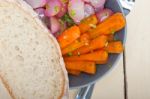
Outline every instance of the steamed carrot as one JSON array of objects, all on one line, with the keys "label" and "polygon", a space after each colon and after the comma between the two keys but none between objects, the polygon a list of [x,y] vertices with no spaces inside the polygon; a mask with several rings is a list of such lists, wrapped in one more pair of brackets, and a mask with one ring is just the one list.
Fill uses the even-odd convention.
[{"label": "steamed carrot", "polygon": [[106,61],[108,57],[108,55],[107,51],[101,50],[97,50],[99,51],[96,51],[92,53],[85,54],[78,56],[76,56],[64,57],[65,62],[66,61],[87,61],[100,62]]},{"label": "steamed carrot", "polygon": [[71,69],[67,70],[69,74],[77,76],[79,76],[81,72],[76,70],[69,70]]},{"label": "steamed carrot", "polygon": [[109,42],[106,48],[106,51],[108,51],[108,53],[119,53],[123,52],[123,48],[124,50],[123,45],[121,41],[112,41],[114,42]]},{"label": "steamed carrot", "polygon": [[80,22],[79,26],[81,33],[85,33],[86,32],[91,28],[95,28],[97,23],[98,23],[98,21],[96,15],[92,15],[86,18]]},{"label": "steamed carrot", "polygon": [[65,61],[66,67],[67,69],[72,70],[85,72],[91,74],[95,74],[96,70],[96,67],[95,62],[91,62],[81,61]]},{"label": "steamed carrot", "polygon": [[97,61],[94,63],[99,64],[106,64],[108,62],[108,58],[107,60],[101,61]]},{"label": "steamed carrot", "polygon": [[111,16],[107,19],[101,23],[98,24],[96,28],[89,31],[90,36],[91,38],[95,38],[100,35],[105,34],[113,34],[118,31],[122,29],[125,25],[126,21],[125,23],[125,19],[122,13],[115,13],[115,14]]},{"label": "steamed carrot", "polygon": [[78,38],[80,37],[80,30],[78,26],[72,26],[72,27],[66,30],[61,34],[57,37],[57,39],[61,48],[64,48],[73,42]]},{"label": "steamed carrot", "polygon": [[101,35],[103,36],[100,36],[96,38],[89,43],[89,45],[86,45],[78,49],[73,52],[73,55],[84,54],[97,49],[103,48],[107,42],[107,36]]},{"label": "steamed carrot", "polygon": [[77,40],[72,43],[63,49],[62,50],[62,54],[64,55],[77,49],[83,46],[84,46],[84,45],[89,43],[89,38],[90,38],[88,34],[82,34],[84,35],[80,35],[82,36]]},{"label": "steamed carrot", "polygon": [[114,40],[114,35],[112,34],[108,35],[107,34],[107,38],[109,42]]}]

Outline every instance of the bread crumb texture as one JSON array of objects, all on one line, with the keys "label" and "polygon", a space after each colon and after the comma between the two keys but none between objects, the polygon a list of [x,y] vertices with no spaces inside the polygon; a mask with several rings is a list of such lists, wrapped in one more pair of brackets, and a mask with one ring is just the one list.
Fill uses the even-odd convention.
[{"label": "bread crumb texture", "polygon": [[5,81],[9,86],[9,92],[10,90],[15,97],[15,99],[58,99],[62,94],[64,83],[64,77],[60,62],[58,51],[55,44],[53,42],[55,41],[49,35],[48,37],[48,33],[44,33],[43,29],[36,22],[29,14],[30,13],[25,12],[20,8],[12,3],[12,4],[4,2],[5,0],[1,1],[0,2],[0,75]]}]

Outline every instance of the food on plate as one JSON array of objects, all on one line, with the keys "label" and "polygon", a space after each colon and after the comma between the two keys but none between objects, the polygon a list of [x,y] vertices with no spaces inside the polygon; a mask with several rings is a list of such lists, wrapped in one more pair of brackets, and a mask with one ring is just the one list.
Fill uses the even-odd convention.
[{"label": "food on plate", "polygon": [[64,60],[67,61],[88,61],[99,62],[103,61],[102,62],[107,60],[108,58],[108,52],[104,50],[97,50],[99,51],[95,51],[90,53],[77,56],[71,56],[67,57],[69,56],[64,56]]},{"label": "food on plate", "polygon": [[95,11],[93,6],[87,3],[84,5],[84,11],[85,17],[88,17],[96,13],[95,12]]},{"label": "food on plate", "polygon": [[103,36],[100,36],[92,40],[91,41],[89,44],[90,45],[86,45],[84,46],[79,48],[73,52],[72,51],[73,55],[78,55],[78,53],[83,54],[85,54],[93,51],[99,49],[103,48],[108,42],[107,40],[107,36],[101,35]]},{"label": "food on plate", "polygon": [[57,39],[61,48],[64,48],[73,42],[80,37],[80,30],[78,26],[74,26],[66,30],[57,37]]},{"label": "food on plate", "polygon": [[100,11],[96,13],[97,19],[98,17],[99,22],[102,22],[113,14],[113,11],[110,9],[106,8],[102,10],[100,10]]},{"label": "food on plate", "polygon": [[105,5],[106,0],[89,0],[92,6],[95,6],[93,7],[97,10],[96,11],[102,10],[104,7],[104,3]]},{"label": "food on plate", "polygon": [[[45,22],[44,20],[44,22],[54,36],[56,37],[60,47],[66,66],[68,73],[77,76],[81,74],[82,72],[90,74],[94,74],[96,73],[96,69],[95,67],[95,72],[91,72],[84,71],[82,67],[83,67],[90,62],[94,62],[94,64],[107,64],[108,59],[109,57],[109,53],[113,54],[117,54],[123,52],[123,46],[122,42],[117,40],[115,37],[117,31],[119,31],[125,27],[126,23],[125,19],[122,13],[118,12],[114,12],[109,8],[104,7],[106,0],[47,0],[45,5],[42,2],[43,7],[37,8],[35,9],[38,14],[40,15],[44,15],[45,16],[41,18],[49,19],[49,21]],[[77,66],[76,70],[72,69]],[[35,4],[40,3],[38,2],[34,2]]]},{"label": "food on plate", "polygon": [[66,47],[62,49],[62,54],[64,55],[70,52],[72,52],[78,49],[79,48],[80,48],[85,45],[89,44],[89,42],[90,38],[88,34],[84,33],[86,34],[82,34],[79,39],[76,40],[72,43]]},{"label": "food on plate", "polygon": [[79,23],[83,18],[84,20],[84,15],[85,17],[84,12],[84,2],[81,0],[69,0],[68,7],[68,12],[70,16],[75,22],[75,23]]},{"label": "food on plate", "polygon": [[49,20],[49,27],[52,33],[54,34],[60,30],[60,25],[61,25],[59,21],[56,17],[50,17]]},{"label": "food on plate", "polygon": [[[65,61],[68,73],[74,75],[79,75],[83,72],[89,74],[95,74],[96,72],[96,66],[95,68],[95,72],[88,72],[81,69],[83,67],[90,62],[94,62],[94,64],[107,64],[108,58],[109,58],[109,54],[118,54],[122,52],[123,52],[123,46],[122,42],[116,39],[117,32],[124,28],[126,24],[126,22],[123,14],[119,12],[114,12],[112,9],[105,7],[106,0],[46,0],[48,1],[41,0],[42,3],[38,2],[39,0],[33,3],[32,0],[26,0],[31,3],[32,3],[37,6],[35,7],[31,5],[41,18],[43,20],[47,20],[48,18],[48,21],[43,21],[51,32],[51,34],[55,36],[59,44],[61,51],[63,57]],[[72,68],[76,67],[77,67],[77,65],[79,70],[75,70]],[[67,64],[69,67],[73,67],[71,68],[67,68]]]},{"label": "food on plate", "polygon": [[95,28],[97,23],[98,23],[98,21],[96,15],[92,15],[84,19],[80,22],[78,26],[79,26],[81,33],[85,33],[86,32],[91,28]]},{"label": "food on plate", "polygon": [[72,70],[67,70],[69,74],[78,76],[82,73],[80,71]]},{"label": "food on plate", "polygon": [[[0,0],[0,56],[0,78],[5,86],[5,87],[9,93],[12,98],[13,99],[62,99],[67,92],[68,86],[68,79],[67,74],[58,44],[55,37],[50,34],[50,33],[47,28],[43,25],[41,21],[38,17],[37,15],[29,5],[22,0]],[[63,98],[66,99],[68,98]]]},{"label": "food on plate", "polygon": [[107,36],[107,39],[109,42],[114,40],[114,34],[105,35]]},{"label": "food on plate", "polygon": [[95,62],[91,62],[81,61],[75,61],[69,62],[71,61],[66,61],[65,64],[66,64],[66,68],[69,70],[79,71],[91,74],[95,74],[96,70],[96,66]]},{"label": "food on plate", "polygon": [[113,42],[109,42],[106,48],[106,51],[109,53],[121,53],[123,50],[124,49],[121,41],[111,41]]},{"label": "food on plate", "polygon": [[48,0],[47,4],[46,5],[45,15],[48,16],[54,16],[58,14],[61,10],[61,4],[59,0]]},{"label": "food on plate", "polygon": [[116,13],[114,14],[107,19],[101,23],[98,24],[97,27],[89,31],[89,33],[91,37],[91,38],[95,38],[100,35],[105,34],[109,35],[108,34],[116,33],[116,31],[118,31],[122,29],[125,25],[126,22],[125,21],[123,14],[119,13]]}]

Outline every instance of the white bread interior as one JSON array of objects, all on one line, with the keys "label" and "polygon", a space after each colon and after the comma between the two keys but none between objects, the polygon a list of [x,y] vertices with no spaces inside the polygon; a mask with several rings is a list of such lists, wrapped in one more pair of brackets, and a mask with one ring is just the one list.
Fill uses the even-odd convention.
[{"label": "white bread interior", "polygon": [[23,1],[21,0],[0,0],[0,77],[12,98],[15,99],[59,99],[63,98],[64,94],[67,93],[68,85],[68,79],[66,69],[65,69],[63,60],[61,56],[60,49],[56,40],[49,32],[39,19],[37,15],[32,9],[32,8]]}]

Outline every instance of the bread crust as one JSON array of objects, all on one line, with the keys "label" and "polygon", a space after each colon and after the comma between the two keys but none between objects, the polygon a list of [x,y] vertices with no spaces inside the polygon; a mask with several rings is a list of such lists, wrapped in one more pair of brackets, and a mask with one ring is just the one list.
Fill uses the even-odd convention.
[{"label": "bread crust", "polygon": [[7,90],[12,99],[15,99],[15,97],[12,91],[7,82],[7,80],[6,82],[0,74],[0,78],[3,84]]},{"label": "bread crust", "polygon": [[[58,52],[57,53],[59,56],[59,62],[61,66],[62,70],[63,83],[62,90],[61,94],[58,99],[62,99],[63,98],[65,93],[68,93],[68,79],[67,72],[65,68],[64,62],[61,54],[60,48],[56,40],[49,32],[50,32],[41,21],[38,16],[33,10],[25,1],[21,0],[0,0],[0,2],[3,1],[3,2],[12,3],[16,6],[20,8],[22,11],[26,13],[34,19],[38,26],[42,28],[45,33],[48,33],[46,34],[50,37],[49,38],[54,44]],[[6,82],[8,81],[5,81],[3,77],[0,75],[0,79],[2,79],[2,82],[6,88],[12,98],[12,99],[16,99],[14,94],[13,93],[13,92],[9,86],[10,85]]]}]

